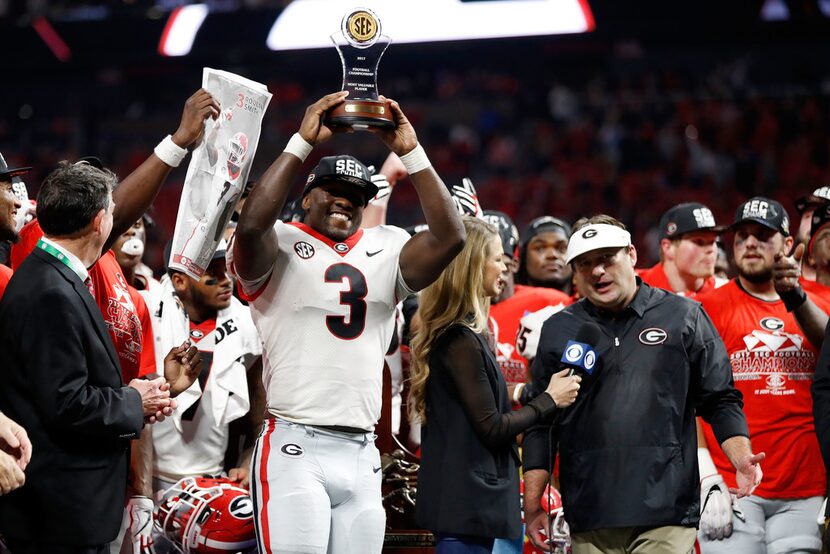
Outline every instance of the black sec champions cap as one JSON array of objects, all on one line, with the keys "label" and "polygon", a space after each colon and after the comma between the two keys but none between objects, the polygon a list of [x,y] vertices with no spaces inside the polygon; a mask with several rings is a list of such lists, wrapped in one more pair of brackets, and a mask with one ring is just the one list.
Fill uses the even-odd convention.
[{"label": "black sec champions cap", "polygon": [[745,221],[749,221],[757,223],[779,232],[785,236],[789,236],[789,218],[786,211],[780,203],[774,200],[762,197],[754,197],[740,205],[736,211],[735,220],[732,226],[733,228],[737,225]]},{"label": "black sec champions cap", "polygon": [[817,188],[810,194],[803,196],[796,200],[795,206],[799,214],[802,214],[808,207],[821,205],[830,200],[830,186],[823,186],[818,188]]},{"label": "black sec champions cap", "polygon": [[659,230],[661,239],[672,239],[687,233],[698,231],[711,231],[721,233],[726,227],[716,225],[714,216],[709,208],[700,203],[691,202],[676,205],[665,212],[661,218]]},{"label": "black sec champions cap", "polygon": [[9,168],[5,160],[0,153],[0,181],[4,181],[8,182],[17,177],[24,175],[30,171],[32,167],[27,167]]},{"label": "black sec champions cap", "polygon": [[824,204],[817,206],[811,218],[811,223],[810,238],[807,251],[812,252],[813,245],[818,232],[830,222],[830,203],[826,202]]},{"label": "black sec champions cap", "polygon": [[369,169],[361,162],[349,155],[323,157],[309,175],[303,191],[303,197],[314,188],[330,182],[340,182],[349,184],[359,189],[364,198],[364,206],[378,193],[378,187],[371,182]]}]

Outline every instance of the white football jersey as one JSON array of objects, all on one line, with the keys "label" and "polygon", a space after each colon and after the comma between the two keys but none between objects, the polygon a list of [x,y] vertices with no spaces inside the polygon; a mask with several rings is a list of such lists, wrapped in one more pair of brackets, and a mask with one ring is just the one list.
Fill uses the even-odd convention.
[{"label": "white football jersey", "polygon": [[[230,436],[228,423],[243,416],[251,408],[248,393],[247,369],[256,357],[261,354],[260,342],[247,307],[233,297],[228,308],[219,311],[217,318],[197,324],[175,318],[176,306],[164,306],[163,315],[170,317],[184,329],[179,329],[199,350],[202,361],[202,372],[198,379],[177,398],[179,405],[173,415],[151,427],[154,451],[154,476],[173,483],[184,477],[196,475],[218,475],[222,470]],[[166,353],[173,344],[180,344],[181,335],[175,335],[160,317],[153,319],[157,343]],[[159,361],[158,372],[163,373],[163,364]]]},{"label": "white football jersey", "polygon": [[244,290],[250,302],[252,316],[263,343],[263,380],[269,413],[292,422],[314,425],[336,425],[372,430],[380,415],[384,356],[392,337],[396,304],[411,293],[400,274],[399,255],[410,235],[400,228],[383,226],[360,230],[346,241],[338,243],[318,233],[303,223],[275,224],[280,252],[267,280],[255,291]]}]

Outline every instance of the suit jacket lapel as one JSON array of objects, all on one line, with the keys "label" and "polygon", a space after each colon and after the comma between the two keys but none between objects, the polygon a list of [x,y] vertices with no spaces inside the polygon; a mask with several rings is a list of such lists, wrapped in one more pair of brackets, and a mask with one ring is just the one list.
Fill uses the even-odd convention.
[{"label": "suit jacket lapel", "polygon": [[90,318],[92,326],[103,343],[109,357],[119,376],[119,380],[122,380],[120,365],[112,340],[108,332],[99,307],[90,293],[86,286],[80,279],[76,273],[51,255],[36,248],[33,253],[56,269],[62,276],[72,287],[83,303]]}]

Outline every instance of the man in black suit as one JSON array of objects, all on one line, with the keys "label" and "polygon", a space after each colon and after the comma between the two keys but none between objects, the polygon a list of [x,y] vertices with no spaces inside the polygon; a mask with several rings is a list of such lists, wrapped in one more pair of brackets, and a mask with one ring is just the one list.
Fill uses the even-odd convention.
[{"label": "man in black suit", "polygon": [[0,499],[0,530],[14,554],[104,553],[118,531],[125,499],[130,439],[137,437],[144,423],[163,418],[175,407],[163,378],[151,381],[135,379],[123,387],[118,359],[98,307],[88,289],[88,268],[98,259],[112,227],[114,173],[85,164],[63,164],[45,179],[38,196],[37,216],[45,235],[11,278],[0,307],[0,409],[28,431],[35,454],[26,470],[26,485]]}]

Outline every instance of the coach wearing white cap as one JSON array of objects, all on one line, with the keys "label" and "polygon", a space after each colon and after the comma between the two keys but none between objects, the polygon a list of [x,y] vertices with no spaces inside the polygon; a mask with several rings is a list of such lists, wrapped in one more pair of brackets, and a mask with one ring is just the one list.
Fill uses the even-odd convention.
[{"label": "coach wearing white cap", "polygon": [[644,283],[635,275],[636,250],[624,225],[610,216],[600,215],[578,221],[568,244],[567,261],[573,267],[575,285],[582,299],[552,316],[543,326],[536,358],[532,367],[532,385],[539,391],[561,367],[568,341],[580,341],[596,351],[596,363],[584,373],[579,397],[573,406],[559,411],[555,420],[526,432],[523,455],[527,533],[537,547],[544,548],[542,530],[547,528],[547,518],[540,508],[540,499],[558,450],[563,508],[571,530],[574,554],[613,553],[685,554],[693,551],[700,510],[694,415],[711,423],[722,446],[737,470],[737,495],[748,495],[760,483],[762,455],[752,455],[740,393],[734,387],[726,350],[700,304]]}]

